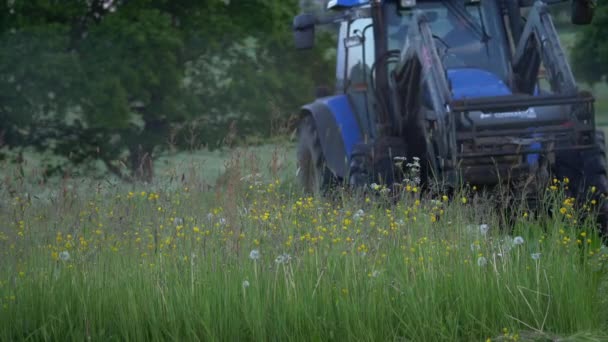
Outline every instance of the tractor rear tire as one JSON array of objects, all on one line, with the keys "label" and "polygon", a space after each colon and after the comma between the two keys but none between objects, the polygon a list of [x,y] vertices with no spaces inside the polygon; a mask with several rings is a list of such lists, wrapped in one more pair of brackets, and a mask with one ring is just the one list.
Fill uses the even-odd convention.
[{"label": "tractor rear tire", "polygon": [[595,171],[594,173],[590,175],[589,184],[596,187],[596,192],[592,196],[596,201],[599,206],[597,213],[597,223],[599,226],[599,230],[604,238],[608,238],[608,196],[608,169],[608,164],[606,156],[606,150],[605,135],[603,131],[596,130],[595,135],[597,148],[588,154],[590,154],[588,159],[584,161],[585,169],[589,168]]},{"label": "tractor rear tire", "polygon": [[333,185],[337,183],[337,179],[329,169],[326,164],[326,160],[322,150],[317,128],[312,116],[308,115],[301,119],[298,129],[298,135],[297,158],[298,162],[297,177],[301,185],[306,193],[318,195],[326,192]]},{"label": "tractor rear tire", "polygon": [[[596,131],[595,137],[597,147],[591,150],[578,153],[569,152],[558,157],[556,162],[557,174],[561,181],[565,177],[569,178],[570,182],[569,189],[570,187],[569,195],[577,199],[577,202],[582,203],[586,201],[596,200],[596,202],[600,207],[596,208],[597,212],[596,221],[600,232],[604,238],[608,238],[608,198],[604,198],[608,193],[608,166],[606,157],[605,136],[603,131]],[[595,191],[591,194],[590,189],[595,186]]]}]

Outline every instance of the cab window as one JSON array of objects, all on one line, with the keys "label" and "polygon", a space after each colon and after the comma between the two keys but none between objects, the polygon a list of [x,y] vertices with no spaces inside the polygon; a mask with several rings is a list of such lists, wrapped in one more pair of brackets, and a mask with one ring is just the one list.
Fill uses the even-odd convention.
[{"label": "cab window", "polygon": [[344,40],[344,44],[347,54],[347,89],[357,91],[366,91],[368,86],[372,66],[374,62],[374,46],[372,20],[368,18],[362,18],[351,22],[348,28],[348,36]]}]

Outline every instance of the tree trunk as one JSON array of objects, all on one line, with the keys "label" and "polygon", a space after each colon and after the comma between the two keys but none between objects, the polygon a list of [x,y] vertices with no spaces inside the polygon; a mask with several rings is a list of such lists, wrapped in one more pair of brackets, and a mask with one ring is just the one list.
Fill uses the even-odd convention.
[{"label": "tree trunk", "polygon": [[133,179],[149,183],[152,181],[154,175],[153,172],[153,161],[152,156],[151,149],[145,148],[141,145],[134,145],[130,147],[130,167],[133,175]]},{"label": "tree trunk", "polygon": [[131,136],[130,153],[130,166],[134,180],[146,182],[151,182],[153,178],[153,157],[152,153],[155,147],[161,144],[164,138],[168,137],[169,125],[166,119],[162,118],[146,118],[152,115],[146,115],[145,109],[142,111],[144,120],[144,130],[139,135]]}]

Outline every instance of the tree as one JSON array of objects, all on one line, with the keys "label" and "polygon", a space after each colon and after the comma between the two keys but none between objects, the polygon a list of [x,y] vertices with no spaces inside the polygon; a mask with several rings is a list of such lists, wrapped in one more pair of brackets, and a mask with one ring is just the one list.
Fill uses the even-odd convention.
[{"label": "tree", "polygon": [[[113,11],[108,6],[111,2],[70,2],[73,6],[54,8],[49,1],[17,1],[9,11],[10,16],[3,21],[1,65],[7,69],[2,72],[5,77],[0,87],[3,91],[3,109],[1,113],[8,123],[22,133],[21,138],[7,141],[13,145],[33,145],[37,148],[68,156],[73,163],[81,163],[97,159],[103,160],[110,170],[117,171],[110,162],[120,156],[123,146],[130,150],[131,168],[135,174],[141,164],[147,166],[137,175],[148,181],[152,176],[150,158],[151,151],[160,139],[156,136],[165,134],[169,122],[184,119],[184,112],[179,100],[180,83],[183,75],[180,58],[182,43],[179,31],[173,28],[170,16],[154,9],[140,8],[135,12],[120,7]],[[69,122],[65,120],[71,114],[78,118]],[[142,122],[139,126],[132,123],[138,119]],[[33,15],[23,16],[21,12]],[[51,139],[57,143],[48,144]]]},{"label": "tree", "polygon": [[608,40],[605,38],[608,37],[608,2],[602,1],[598,2],[593,21],[590,25],[582,29],[580,33],[576,36],[577,41],[574,46],[571,57],[573,69],[576,75],[586,82],[593,83],[605,80],[608,75]]},{"label": "tree", "polygon": [[[289,113],[311,97],[314,80],[331,76],[328,61],[292,51],[290,23],[298,8],[297,0],[274,2],[255,0],[245,2],[216,0],[74,0],[70,1],[38,0],[15,0],[0,4],[0,115],[3,121],[0,135],[6,145],[15,148],[30,146],[64,156],[73,164],[85,164],[100,159],[112,173],[123,175],[116,160],[125,160],[131,171],[130,177],[151,181],[154,153],[165,143],[171,132],[196,122],[204,123],[199,129],[202,143],[213,144],[235,123],[241,134],[269,135],[273,113]],[[183,144],[185,140],[180,134],[177,144]]]}]

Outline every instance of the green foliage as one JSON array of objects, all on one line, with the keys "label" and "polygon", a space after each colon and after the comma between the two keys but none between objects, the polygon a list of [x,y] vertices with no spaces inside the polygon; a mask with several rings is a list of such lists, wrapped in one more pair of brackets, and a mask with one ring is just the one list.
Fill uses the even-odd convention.
[{"label": "green foliage", "polygon": [[212,8],[213,13],[210,26],[222,27],[208,32],[216,36],[207,36],[207,40],[194,38],[189,41],[187,51],[204,51],[197,58],[189,62],[186,70],[189,88],[198,100],[209,110],[201,115],[199,135],[206,137],[206,143],[213,147],[222,142],[227,128],[234,122],[237,134],[241,136],[267,136],[278,131],[281,123],[297,112],[299,106],[313,99],[315,85],[322,84],[332,85],[334,60],[323,58],[323,53],[335,44],[328,34],[320,35],[319,43],[315,51],[302,53],[293,48],[291,26],[292,18],[297,12],[297,1],[277,2],[256,1],[244,2],[231,1],[229,6],[221,5]]},{"label": "green foliage", "polygon": [[180,96],[181,67],[178,62],[181,54],[182,44],[178,31],[172,27],[169,16],[154,9],[140,10],[134,15],[110,15],[98,25],[92,28],[81,44],[80,49],[87,79],[85,90],[92,100],[83,107],[87,121],[108,128],[122,128],[127,124],[131,112],[135,106],[132,102],[137,102],[137,107],[143,108],[141,113],[146,121],[167,116],[179,118],[181,114],[171,99]]},{"label": "green foliage", "polygon": [[581,30],[577,37],[571,57],[573,70],[581,79],[587,82],[592,83],[603,81],[608,75],[608,40],[605,38],[608,37],[608,3],[605,1],[599,1],[597,6],[592,24]]},{"label": "green foliage", "polygon": [[[292,47],[291,20],[298,10],[298,0],[271,2],[267,1],[227,2],[221,0],[193,1],[145,0],[127,1],[79,0],[60,2],[48,0],[15,0],[0,4],[0,117],[2,121],[3,143],[11,147],[33,147],[67,157],[73,164],[102,160],[110,170],[115,171],[116,160],[128,157],[132,170],[141,165],[143,156],[153,157],[171,138],[175,147],[191,147],[194,139],[201,145],[217,146],[231,129],[234,140],[250,135],[268,137],[301,105],[312,98],[315,83],[329,83],[332,61],[309,54],[297,54]],[[316,56],[324,52],[329,44],[321,44]]]}]

